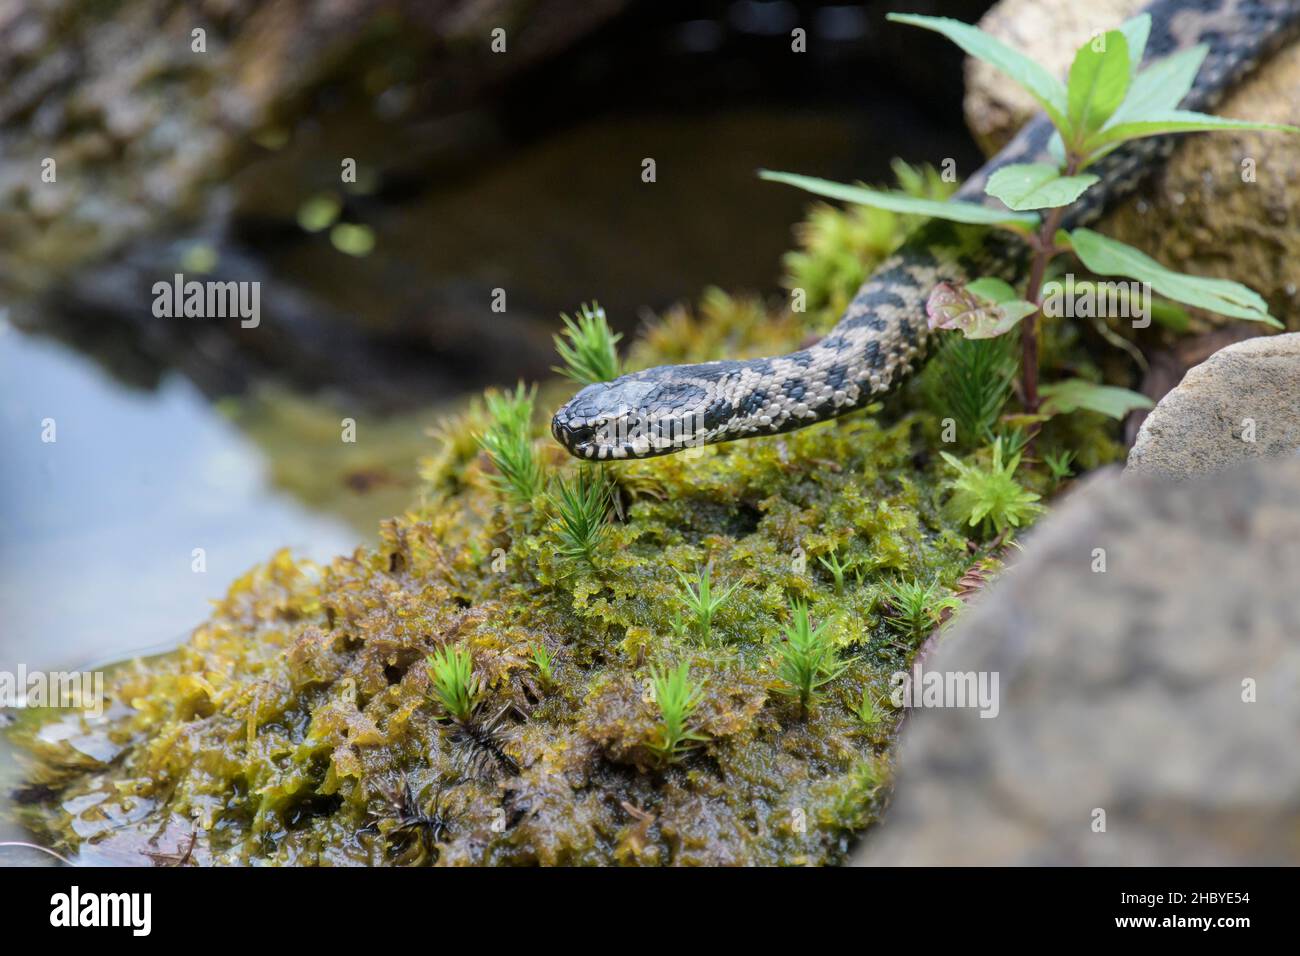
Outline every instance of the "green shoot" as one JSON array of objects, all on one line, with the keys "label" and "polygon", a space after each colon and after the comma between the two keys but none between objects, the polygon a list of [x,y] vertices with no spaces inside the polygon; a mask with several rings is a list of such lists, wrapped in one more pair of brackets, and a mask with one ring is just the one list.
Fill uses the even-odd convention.
[{"label": "green shoot", "polygon": [[883,584],[885,602],[892,613],[887,622],[896,630],[913,639],[925,636],[939,624],[944,610],[957,610],[962,604],[955,596],[944,594],[936,579],[926,586],[917,581],[905,582],[900,580]]},{"label": "green shoot", "polygon": [[701,641],[709,641],[713,619],[717,611],[727,600],[739,586],[739,582],[735,583],[718,595],[713,593],[711,578],[711,566],[707,565],[698,571],[694,579],[678,571],[676,572],[684,591],[680,596],[687,609],[694,615],[694,624],[697,635]]},{"label": "green shoot", "polygon": [[447,715],[459,723],[464,723],[470,718],[478,702],[480,694],[479,682],[473,671],[473,663],[470,653],[453,647],[443,647],[434,652],[427,660],[435,694]]},{"label": "green shoot", "polygon": [[1054,482],[1059,484],[1072,475],[1072,465],[1074,454],[1073,450],[1065,449],[1054,453],[1044,453],[1042,457]]},{"label": "green shoot", "polygon": [[487,429],[477,437],[478,444],[487,454],[498,472],[492,479],[503,493],[512,496],[521,504],[527,504],[542,490],[543,480],[542,469],[536,457],[531,437],[534,392],[526,391],[521,382],[513,393],[487,392],[485,399],[491,423]]},{"label": "green shoot", "polygon": [[556,348],[565,365],[552,368],[558,373],[582,385],[614,380],[622,373],[616,347],[622,336],[611,331],[604,311],[596,302],[589,306],[584,303],[580,307],[577,319],[561,314],[565,327],[563,335],[553,336]]},{"label": "green shoot", "polygon": [[879,705],[869,688],[864,688],[860,702],[855,708],[851,708],[851,712],[866,729],[875,730],[884,718],[883,714]]},{"label": "green shoot", "polygon": [[559,518],[558,535],[561,542],[557,552],[568,558],[582,561],[593,567],[596,550],[608,530],[606,519],[612,500],[612,490],[604,472],[582,468],[573,483],[560,478],[556,482],[556,493],[549,498]]},{"label": "green shoot", "polygon": [[790,696],[798,697],[802,713],[806,714],[818,695],[819,688],[841,675],[848,664],[837,660],[835,648],[828,630],[831,621],[827,620],[812,628],[806,604],[796,600],[791,603],[792,623],[784,626],[785,638],[778,646],[778,677],[786,684],[777,691]]},{"label": "green shoot", "polygon": [[845,580],[845,574],[859,564],[860,560],[856,558],[851,558],[846,561],[841,561],[836,551],[832,550],[828,555],[818,557],[818,562],[831,573],[835,584],[835,589],[838,594],[843,592]]},{"label": "green shoot", "polygon": [[971,527],[980,526],[986,535],[990,529],[1001,535],[1028,522],[1044,510],[1037,502],[1041,495],[1027,490],[1016,481],[1014,475],[1020,463],[1020,453],[1015,454],[1004,465],[1002,439],[998,438],[993,444],[991,466],[987,468],[960,460],[948,453],[942,451],[941,456],[957,474],[946,483],[952,491],[947,507],[951,517]]},{"label": "green shoot", "polygon": [[923,384],[929,403],[940,416],[952,419],[956,427],[955,440],[964,447],[973,447],[994,437],[994,429],[1011,394],[1017,362],[1008,336],[985,339],[970,339],[963,336],[947,336],[926,369]]},{"label": "green shoot", "polygon": [[702,688],[689,678],[689,663],[684,662],[674,669],[662,670],[652,664],[650,671],[655,701],[660,714],[656,740],[648,745],[664,765],[677,762],[692,749],[709,738],[691,720],[703,698]]},{"label": "green shoot", "polygon": [[535,669],[542,683],[548,686],[553,683],[554,658],[547,649],[544,643],[539,641],[531,646],[531,658]]}]

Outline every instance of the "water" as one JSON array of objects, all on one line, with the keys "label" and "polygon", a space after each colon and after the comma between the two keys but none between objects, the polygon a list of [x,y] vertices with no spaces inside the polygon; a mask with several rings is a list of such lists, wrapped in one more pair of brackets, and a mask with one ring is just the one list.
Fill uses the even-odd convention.
[{"label": "water", "polygon": [[[233,425],[185,378],[170,374],[154,392],[136,391],[116,383],[88,357],[6,327],[0,338],[0,555],[0,670],[12,670],[20,661],[30,669],[75,668],[180,640],[208,614],[210,600],[220,597],[231,580],[281,546],[322,560],[355,547],[363,536],[341,518],[309,509],[270,483],[267,454]],[[195,548],[205,549],[206,573],[192,571]],[[42,441],[43,421],[51,421],[56,441]]]}]

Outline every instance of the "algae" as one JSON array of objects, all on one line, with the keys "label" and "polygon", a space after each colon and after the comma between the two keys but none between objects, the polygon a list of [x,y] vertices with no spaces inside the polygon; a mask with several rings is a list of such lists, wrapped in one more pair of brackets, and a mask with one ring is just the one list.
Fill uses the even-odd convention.
[{"label": "algae", "polygon": [[[565,556],[556,515],[544,492],[524,506],[507,501],[475,436],[489,424],[480,401],[440,426],[438,446],[421,464],[419,498],[405,513],[382,522],[378,543],[320,567],[282,551],[232,584],[212,615],[174,652],[121,665],[109,675],[110,710],[97,724],[73,715],[21,722],[13,733],[29,760],[20,806],[23,820],[53,848],[93,860],[123,863],[272,864],[838,864],[887,804],[898,715],[888,704],[890,675],[907,668],[926,633],[898,624],[890,597],[899,581],[936,582],[936,595],[967,595],[998,567],[998,542],[980,543],[945,512],[945,466],[937,453],[940,415],[918,384],[869,409],[800,431],[612,467],[614,517],[587,562]],[[779,352],[796,347],[824,318],[709,289],[698,309],[674,308],[631,345],[627,367]],[[794,601],[827,626],[843,666],[806,711],[779,683],[778,652]],[[674,762],[661,761],[652,673],[685,664],[701,689],[690,723],[696,744]],[[475,705],[469,718],[452,718],[439,704],[427,659],[450,647],[472,659]],[[682,576],[704,568],[718,589],[735,587],[702,636],[683,629]],[[1044,445],[1067,441],[1090,466],[1115,455],[1111,426],[1083,418]],[[533,422],[536,452],[547,477],[574,476],[579,466],[551,441],[541,420]],[[539,419],[572,390],[553,381],[538,394]],[[1075,368],[1088,361],[1076,339],[1058,346]],[[1031,471],[1026,483],[1046,494],[1051,482]],[[825,308],[846,292],[818,294]]]}]

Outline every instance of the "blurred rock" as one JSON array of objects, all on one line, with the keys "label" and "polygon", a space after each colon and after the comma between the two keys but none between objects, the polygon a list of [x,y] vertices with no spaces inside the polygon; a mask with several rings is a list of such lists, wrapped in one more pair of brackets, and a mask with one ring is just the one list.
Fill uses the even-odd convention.
[{"label": "blurred rock", "polygon": [[1179,385],[1163,397],[1144,422],[1128,458],[1128,471],[1177,479],[1188,478],[1220,471],[1249,459],[1295,456],[1300,450],[1300,333],[1255,337],[1221,349],[1188,372]]},{"label": "blurred rock", "polygon": [[[447,133],[436,121],[462,111],[509,77],[562,50],[623,7],[625,0],[592,0],[588,3],[445,0],[208,0],[202,3],[147,0],[102,4],[52,0],[38,4],[10,4],[0,11],[0,288],[34,293],[80,262],[107,254],[169,219],[193,220],[221,196],[212,190],[251,160],[285,145],[295,121],[328,115],[330,103],[354,98],[376,105],[370,128],[405,111],[429,125],[406,139],[404,162],[438,151]],[[506,30],[507,55],[491,52],[491,30]],[[375,134],[354,123],[352,145],[363,148]],[[42,160],[56,160],[57,181],[42,181]],[[205,30],[203,52],[194,51],[193,30]]]},{"label": "blurred rock", "polygon": [[[1296,139],[1284,133],[1219,133],[1184,136],[1170,161],[1133,197],[1107,217],[1101,228],[1109,235],[1144,250],[1172,269],[1245,282],[1265,296],[1279,317],[1293,328],[1300,326],[1300,293],[1293,264],[1300,256],[1300,167],[1296,160]],[[1000,0],[980,22],[980,26],[1064,76],[1075,52],[1100,25],[1117,25],[1145,5],[1139,0],[1095,0],[1085,5],[1059,0]],[[1300,42],[1292,42],[1264,63],[1213,110],[1223,116],[1279,123],[1300,124]],[[985,64],[968,61],[966,105],[967,125],[988,155],[1000,148],[1035,110],[1033,101],[1022,89]]]},{"label": "blurred rock", "polygon": [[[1300,862],[1300,748],[1300,605],[1294,600],[1294,583],[1300,575],[1300,461],[1259,462],[1198,482],[1171,485],[1148,477],[1098,476],[1035,529],[1017,563],[981,597],[924,662],[928,671],[987,671],[999,674],[1000,710],[994,719],[982,719],[974,708],[913,711],[903,732],[898,788],[882,826],[866,840],[856,862],[867,865],[1294,865]],[[1105,551],[1106,573],[1093,572],[1098,548]],[[1096,810],[1105,810],[1105,832],[1093,832]],[[1243,700],[1252,685],[1258,699]]]}]

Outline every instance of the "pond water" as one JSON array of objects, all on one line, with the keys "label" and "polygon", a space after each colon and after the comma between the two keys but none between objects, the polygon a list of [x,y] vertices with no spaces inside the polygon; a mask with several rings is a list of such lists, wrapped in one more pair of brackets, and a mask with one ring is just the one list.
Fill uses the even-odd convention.
[{"label": "pond water", "polygon": [[[108,376],[90,359],[60,345],[7,329],[0,337],[0,449],[0,670],[12,671],[17,663],[44,669],[77,667],[182,640],[236,576],[283,545],[320,560],[355,547],[362,536],[342,519],[308,508],[272,485],[264,452],[212,405],[186,378],[171,374],[152,393],[129,389]],[[206,571],[195,573],[193,552],[202,547]]]}]

